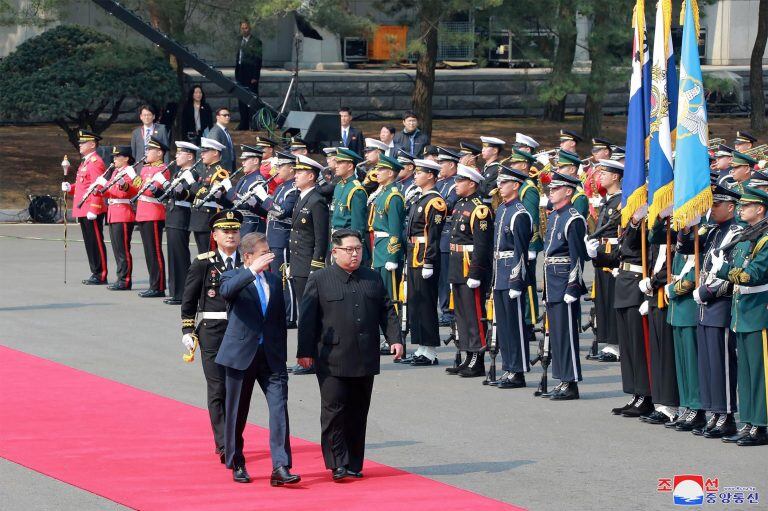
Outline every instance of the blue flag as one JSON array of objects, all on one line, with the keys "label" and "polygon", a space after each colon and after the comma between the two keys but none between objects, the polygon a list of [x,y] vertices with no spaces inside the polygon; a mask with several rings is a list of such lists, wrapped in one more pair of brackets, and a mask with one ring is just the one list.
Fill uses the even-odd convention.
[{"label": "blue flag", "polygon": [[712,205],[712,195],[710,184],[708,150],[708,122],[698,47],[699,22],[698,17],[698,8],[696,0],[685,0],[683,7],[684,17],[681,55],[676,137],[676,151],[674,163],[674,199],[673,224],[677,230],[696,224]]}]

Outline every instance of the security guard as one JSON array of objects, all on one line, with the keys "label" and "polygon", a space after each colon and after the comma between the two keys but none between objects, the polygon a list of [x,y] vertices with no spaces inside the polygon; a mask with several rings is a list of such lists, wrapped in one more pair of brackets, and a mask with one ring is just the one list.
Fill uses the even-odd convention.
[{"label": "security guard", "polygon": [[491,283],[494,220],[490,207],[484,204],[478,192],[483,177],[476,169],[463,165],[459,165],[456,181],[456,192],[459,198],[453,210],[450,244],[449,279],[453,292],[458,335],[458,350],[466,352],[466,356],[458,370],[459,377],[476,377],[485,375],[484,352],[486,345],[486,332],[484,304],[488,287]]},{"label": "security guard", "polygon": [[438,303],[441,313],[440,326],[448,326],[454,321],[453,312],[449,309],[450,293],[450,288],[448,280],[448,268],[450,256],[449,246],[450,242],[453,210],[458,199],[455,182],[459,155],[449,149],[438,146],[437,162],[441,167],[439,178],[436,185],[436,189],[445,201],[447,208],[447,217],[443,225],[440,241],[440,249],[441,257],[440,261],[441,269],[438,285]]},{"label": "security guard", "polygon": [[171,180],[182,179],[169,193],[170,199],[166,205],[166,227],[168,258],[168,284],[170,296],[163,302],[170,305],[181,305],[185,281],[190,265],[190,252],[189,248],[191,208],[190,195],[190,187],[196,180],[196,172],[193,167],[196,159],[196,154],[201,148],[189,142],[175,141],[177,150],[175,160],[177,170]]},{"label": "security guard", "polygon": [[241,212],[224,210],[213,216],[210,225],[216,250],[200,254],[192,262],[186,279],[181,308],[182,332],[182,342],[189,351],[194,351],[196,341],[200,344],[201,362],[207,385],[207,402],[215,445],[215,452],[219,456],[221,463],[225,462],[224,448],[225,444],[225,368],[215,363],[216,356],[227,326],[227,305],[219,290],[221,273],[241,266],[241,261],[237,250],[240,240],[239,230],[241,226],[242,216]]},{"label": "security guard", "polygon": [[[266,181],[260,171],[263,150],[257,146],[241,145],[240,157],[243,170],[243,177],[227,193],[222,200],[222,206],[230,208],[245,195],[249,192],[255,191],[255,186],[260,185],[266,195],[268,191]],[[243,214],[244,219],[241,228],[241,237],[252,232],[266,232],[266,219],[263,212],[254,210],[245,203],[238,207]]]},{"label": "security guard", "polygon": [[482,156],[484,163],[482,174],[484,178],[479,190],[481,196],[483,201],[486,205],[490,205],[492,200],[492,193],[497,187],[496,179],[498,174],[499,164],[501,157],[501,153],[505,145],[505,141],[496,137],[481,136],[480,139],[482,143]]},{"label": "security guard", "polygon": [[497,388],[518,388],[526,386],[524,374],[530,370],[529,330],[533,327],[525,321],[525,299],[530,280],[528,276],[528,253],[534,229],[533,219],[519,198],[519,193],[528,178],[527,172],[501,164],[498,177],[498,187],[503,201],[496,210],[493,244],[493,293],[494,315],[497,329],[496,333],[502,358],[502,369],[504,373],[496,383]]},{"label": "security guard", "polygon": [[[736,335],[738,362],[738,384],[739,412],[743,427],[733,435],[723,437],[724,442],[735,442],[741,446],[768,445],[767,417],[768,395],[766,389],[765,361],[768,356],[768,263],[768,234],[764,231],[752,239],[739,242],[728,257],[728,263],[720,252],[712,258],[712,271],[720,279],[726,279],[734,285],[732,310],[731,329]],[[752,227],[765,218],[768,207],[768,192],[745,186],[741,199],[741,219]]]},{"label": "security guard", "polygon": [[226,149],[224,145],[213,139],[202,137],[200,146],[201,150],[200,156],[204,165],[204,168],[195,184],[190,187],[190,196],[192,200],[192,209],[190,219],[190,229],[193,233],[199,253],[206,253],[210,249],[211,241],[210,222],[214,215],[219,211],[220,207],[215,196],[204,201],[213,186],[219,186],[229,178],[229,172],[221,164],[221,153]]},{"label": "security guard", "polygon": [[416,159],[415,183],[422,191],[410,208],[406,222],[407,246],[405,269],[406,275],[407,305],[407,317],[412,343],[419,346],[411,359],[404,359],[402,363],[413,363],[417,365],[437,364],[436,348],[440,345],[440,341],[437,314],[438,286],[439,274],[442,269],[440,265],[440,236],[447,212],[445,201],[435,188],[441,166],[432,160]]},{"label": "security guard", "polygon": [[581,315],[580,298],[586,291],[582,278],[584,263],[587,257],[585,246],[586,221],[572,205],[572,197],[579,185],[579,179],[553,171],[550,184],[549,197],[554,209],[548,219],[544,252],[545,282],[546,286],[545,295],[547,315],[549,326],[552,357],[552,377],[562,381],[551,392],[542,395],[553,400],[567,400],[580,399],[577,382],[582,380],[579,352],[579,328]]},{"label": "security guard", "polygon": [[364,249],[361,266],[370,266],[370,248],[367,239],[367,194],[361,182],[354,177],[355,165],[363,160],[359,155],[348,148],[340,147],[337,152],[336,159],[337,163],[336,174],[340,179],[335,187],[331,207],[331,232],[343,228],[350,228],[359,232],[363,239]]},{"label": "security guard", "polygon": [[130,200],[133,196],[130,190],[130,184],[136,176],[133,166],[134,160],[130,146],[114,146],[112,152],[113,163],[115,164],[113,175],[109,177],[109,182],[116,180],[110,187],[103,187],[101,193],[107,200],[107,222],[109,226],[111,243],[116,263],[116,281],[107,287],[110,290],[130,290],[132,286],[132,266],[131,240],[135,223],[135,212]]},{"label": "security guard", "polygon": [[[578,172],[581,161],[576,153],[560,149],[558,153],[557,168],[557,172],[561,174],[566,174],[578,179]],[[587,219],[589,215],[589,201],[584,191],[580,180],[575,195],[571,198],[573,206],[581,216]]]}]

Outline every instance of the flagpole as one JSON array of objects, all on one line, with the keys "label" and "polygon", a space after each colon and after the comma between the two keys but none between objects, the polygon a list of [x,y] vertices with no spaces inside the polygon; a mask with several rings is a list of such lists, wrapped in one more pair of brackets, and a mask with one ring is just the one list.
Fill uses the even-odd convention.
[{"label": "flagpole", "polygon": [[694,254],[695,262],[694,260],[695,270],[695,277],[694,281],[698,286],[700,270],[699,251],[699,231],[698,224],[693,228],[695,229],[694,234]]},{"label": "flagpole", "polygon": [[[648,278],[647,243],[647,219],[645,218],[640,222],[641,238],[641,255],[642,275],[643,279]],[[652,378],[650,364],[650,351],[649,322],[647,314],[642,317],[644,344],[649,382],[651,382]]]}]

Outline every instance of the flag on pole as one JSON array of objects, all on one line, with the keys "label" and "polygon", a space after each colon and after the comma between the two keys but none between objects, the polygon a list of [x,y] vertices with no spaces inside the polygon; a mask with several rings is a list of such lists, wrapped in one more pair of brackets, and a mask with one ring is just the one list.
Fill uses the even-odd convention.
[{"label": "flag on pole", "polygon": [[671,0],[658,0],[657,7],[652,64],[652,82],[650,104],[650,129],[648,195],[649,203],[648,219],[651,227],[657,219],[670,217],[674,200],[673,146],[672,133],[675,129],[678,91],[677,74],[675,66],[673,45],[671,37],[671,19],[672,11]]},{"label": "flag on pole", "polygon": [[647,208],[647,191],[645,166],[646,158],[646,141],[649,134],[650,102],[650,63],[645,35],[645,23],[644,0],[637,0],[633,13],[633,29],[632,74],[630,84],[630,94],[628,111],[625,167],[622,188],[622,225],[626,226],[632,216],[639,208]]},{"label": "flag on pole", "polygon": [[679,100],[676,133],[676,150],[674,162],[674,198],[673,221],[674,227],[679,230],[685,227],[695,225],[712,205],[712,195],[710,184],[708,150],[708,123],[698,48],[699,21],[697,0],[685,0],[681,12],[684,17],[680,67]]}]

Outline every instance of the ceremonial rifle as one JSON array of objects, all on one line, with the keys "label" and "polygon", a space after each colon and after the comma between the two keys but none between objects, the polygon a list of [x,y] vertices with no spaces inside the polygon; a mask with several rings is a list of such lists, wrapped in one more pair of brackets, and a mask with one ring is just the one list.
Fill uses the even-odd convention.
[{"label": "ceremonial rifle", "polygon": [[725,253],[742,241],[753,241],[757,239],[766,232],[768,232],[768,217],[765,217],[755,224],[744,228],[740,233],[735,236],[733,240],[719,248],[720,253]]},{"label": "ceremonial rifle", "polygon": [[[146,181],[138,192],[134,197],[130,199],[131,203],[132,204],[136,203],[146,190],[150,187],[154,180],[154,174]],[[170,165],[163,170],[170,170]],[[172,162],[171,165],[175,165],[175,162]]]},{"label": "ceremonial rifle", "polygon": [[[84,194],[80,201],[78,202],[77,207],[80,208],[85,202],[94,192],[98,186],[95,180]],[[105,171],[97,180],[105,177],[114,167],[114,163],[111,163],[109,167]]]},{"label": "ceremonial rifle", "polygon": [[260,182],[257,181],[251,188],[236,201],[233,204],[232,209],[236,209],[256,194],[256,186],[268,186],[271,181],[277,177],[277,174],[269,177],[266,181]]},{"label": "ceremonial rifle", "polygon": [[[176,176],[160,197],[158,197],[159,202],[164,202],[168,199],[170,194],[176,186],[180,184],[184,179],[185,171]],[[190,170],[197,166],[202,160],[200,157],[188,170]]]},{"label": "ceremonial rifle", "polygon": [[548,368],[551,362],[550,343],[550,339],[548,319],[546,312],[543,315],[543,325],[542,327],[543,337],[539,344],[539,350],[536,358],[530,361],[532,367],[534,365],[540,361],[543,372],[538,388],[534,393],[535,396],[540,396],[547,393],[548,381]]},{"label": "ceremonial rifle", "polygon": [[228,182],[230,188],[232,185],[232,179],[244,170],[242,166],[226,178],[219,181],[214,184],[206,195],[201,199],[197,199],[194,205],[195,209],[199,209],[207,202],[222,188],[226,188],[228,186],[223,183]]},{"label": "ceremonial rifle", "polygon": [[448,309],[453,318],[450,325],[450,335],[443,341],[446,346],[452,342],[456,345],[456,352],[454,360],[454,367],[459,367],[462,362],[461,352],[458,345],[458,332],[455,314],[455,305],[453,284],[450,284],[449,302]]},{"label": "ceremonial rifle", "polygon": [[[497,276],[496,267],[496,257],[494,257],[493,266],[492,284],[489,297],[486,301],[486,321],[490,323],[491,331],[490,341],[487,346],[490,357],[490,367],[485,381],[483,381],[483,385],[488,385],[496,382],[496,360],[499,350],[497,338],[497,327],[494,301],[493,296],[493,291],[495,288]],[[528,263],[525,260],[523,264]]]}]

